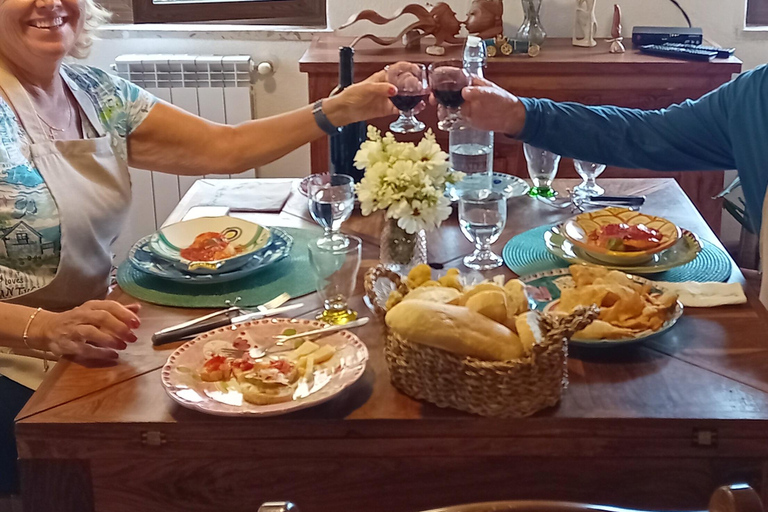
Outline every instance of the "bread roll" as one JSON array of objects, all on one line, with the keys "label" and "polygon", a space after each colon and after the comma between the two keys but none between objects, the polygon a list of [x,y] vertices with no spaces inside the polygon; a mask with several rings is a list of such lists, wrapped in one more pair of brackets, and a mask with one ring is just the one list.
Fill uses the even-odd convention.
[{"label": "bread roll", "polygon": [[486,291],[504,291],[503,287],[497,284],[489,282],[484,282],[479,284],[478,284],[466,291],[465,292],[460,302],[460,305],[466,305],[467,301],[473,296],[479,293]]},{"label": "bread roll", "polygon": [[505,324],[507,320],[507,299],[506,295],[503,291],[493,290],[485,290],[470,297],[466,302],[466,307],[472,311],[479,313],[488,318],[498,323]]},{"label": "bread roll", "polygon": [[523,347],[526,353],[531,353],[534,345],[540,342],[543,338],[543,334],[540,325],[538,314],[534,312],[527,312],[516,317],[516,322],[517,332]]},{"label": "bread roll", "polygon": [[386,324],[391,330],[409,341],[419,343],[458,354],[486,360],[511,360],[519,358],[523,353],[523,348],[518,337],[506,327],[464,307],[436,303],[418,300],[411,300],[400,303],[386,314]]},{"label": "bread roll", "polygon": [[528,297],[525,291],[525,285],[519,279],[511,279],[504,285],[504,289],[507,295],[510,314],[515,316],[528,311],[529,309]]},{"label": "bread roll", "polygon": [[414,290],[413,290],[402,299],[403,301],[418,300],[423,300],[440,303],[451,304],[458,304],[461,294],[457,289],[438,286],[423,286]]}]

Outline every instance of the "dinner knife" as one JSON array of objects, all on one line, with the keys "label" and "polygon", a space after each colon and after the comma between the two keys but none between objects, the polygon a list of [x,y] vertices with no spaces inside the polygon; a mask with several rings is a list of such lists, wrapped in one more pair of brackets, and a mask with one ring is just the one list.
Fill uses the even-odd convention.
[{"label": "dinner knife", "polygon": [[594,203],[601,203],[624,204],[635,206],[642,206],[646,200],[645,196],[613,196],[603,195],[601,196],[589,196],[587,201]]},{"label": "dinner knife", "polygon": [[303,303],[298,303],[264,311],[253,312],[237,316],[225,315],[219,315],[206,317],[201,321],[197,321],[167,328],[156,332],[152,337],[153,345],[157,346],[181,340],[203,332],[230,325],[234,325],[245,322],[273,316],[302,307]]}]

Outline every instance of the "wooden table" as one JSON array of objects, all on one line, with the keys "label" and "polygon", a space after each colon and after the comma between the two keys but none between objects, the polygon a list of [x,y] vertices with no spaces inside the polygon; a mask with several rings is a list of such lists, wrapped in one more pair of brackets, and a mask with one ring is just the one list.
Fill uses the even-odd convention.
[{"label": "wooden table", "polygon": [[[601,39],[594,48],[576,48],[571,43],[571,39],[549,38],[542,46],[541,54],[534,59],[524,55],[489,58],[485,73],[487,77],[513,93],[521,96],[549,98],[558,101],[574,101],[590,105],[610,105],[646,109],[659,109],[689,99],[697,98],[730,80],[733,74],[741,71],[742,63],[735,57],[704,62],[671,59],[643,54],[629,46],[625,54],[609,54],[609,43]],[[619,177],[675,177],[717,234],[720,229],[722,202],[711,198],[723,188],[723,174],[719,172],[683,172],[659,174],[651,171],[609,168],[604,176]],[[351,42],[352,38],[332,35],[323,35],[316,38],[299,62],[301,72],[307,73],[310,103],[327,96],[338,83],[338,48]],[[399,45],[384,48],[364,39],[355,48],[355,79],[361,80],[392,62],[406,60],[428,64],[434,61],[461,58],[461,46],[448,47],[445,57],[428,56],[423,49],[409,52]],[[494,151],[494,170],[527,178],[527,171],[521,144],[508,138],[498,136]],[[311,143],[311,172],[327,172],[329,164],[328,142],[325,137]],[[437,129],[435,109],[428,108],[417,116],[434,130],[442,147],[447,147],[448,134]],[[560,166],[560,177],[577,177],[571,160],[563,159]],[[386,130],[393,118],[375,121],[378,127]],[[398,139],[409,140],[420,138],[422,134],[398,135]]]},{"label": "wooden table", "polygon": [[[765,309],[752,296],[748,305],[688,310],[675,328],[651,343],[614,350],[570,350],[570,384],[558,406],[526,419],[486,419],[417,402],[399,393],[390,384],[383,356],[381,325],[377,320],[356,331],[370,349],[370,363],[361,381],[335,399],[318,407],[283,417],[250,420],[213,417],[179,407],[164,394],[158,371],[174,347],[151,348],[150,333],[201,312],[144,305],[139,338],[112,367],[90,368],[60,362],[18,417],[17,432],[27,512],[252,511],[265,500],[290,499],[309,512],[352,511],[403,512],[473,501],[530,498],[563,499],[652,508],[703,508],[711,491],[721,484],[746,480],[768,498],[768,323]],[[663,215],[714,244],[720,244],[673,179],[619,180],[601,180],[610,193],[647,195],[647,212]],[[515,233],[563,218],[568,214],[524,197],[510,202],[509,221],[496,251]],[[429,238],[429,258],[434,263],[453,265],[471,248],[461,234],[454,217]],[[354,216],[344,228],[365,238],[364,268],[376,264],[381,219]],[[203,180],[194,186],[170,218],[178,220],[191,205],[203,203],[239,182]],[[305,199],[295,194],[279,215],[243,215],[269,224],[301,226],[308,222]],[[320,306],[315,295],[301,298],[304,316],[312,317]],[[126,304],[134,300],[115,289],[112,297]],[[361,286],[351,303],[362,312]],[[731,281],[743,281],[735,265]],[[556,184],[561,189],[575,184],[564,180]]]}]

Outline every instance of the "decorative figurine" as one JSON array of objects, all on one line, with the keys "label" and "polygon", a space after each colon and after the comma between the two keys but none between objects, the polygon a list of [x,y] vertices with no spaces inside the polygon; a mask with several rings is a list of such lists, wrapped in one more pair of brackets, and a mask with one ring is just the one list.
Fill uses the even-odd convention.
[{"label": "decorative figurine", "polygon": [[623,41],[621,19],[621,10],[619,4],[614,4],[614,12],[613,23],[611,33],[612,38],[607,41],[611,43],[609,52],[617,54],[624,53],[626,50],[622,42]]},{"label": "decorative figurine", "polygon": [[503,34],[503,0],[472,0],[465,25],[469,34],[476,35],[483,39],[490,39]]},{"label": "decorative figurine", "polygon": [[577,0],[576,16],[574,28],[574,34],[572,42],[573,46],[586,47],[593,47],[597,44],[595,37],[597,30],[597,22],[595,14],[595,8],[596,0]]},{"label": "decorative figurine", "polygon": [[430,35],[435,37],[435,44],[427,49],[428,53],[439,55],[445,52],[442,44],[463,44],[464,40],[459,35],[462,23],[457,19],[456,14],[446,2],[440,2],[428,9],[418,4],[406,5],[391,18],[384,17],[372,10],[365,10],[351,17],[340,29],[346,28],[359,21],[366,20],[378,25],[384,25],[397,19],[406,14],[416,15],[417,21],[406,27],[396,37],[381,37],[371,34],[366,34],[356,37],[350,46],[355,46],[361,39],[369,39],[380,45],[387,46],[400,42],[404,35],[408,34],[407,46],[415,46],[415,41]]}]

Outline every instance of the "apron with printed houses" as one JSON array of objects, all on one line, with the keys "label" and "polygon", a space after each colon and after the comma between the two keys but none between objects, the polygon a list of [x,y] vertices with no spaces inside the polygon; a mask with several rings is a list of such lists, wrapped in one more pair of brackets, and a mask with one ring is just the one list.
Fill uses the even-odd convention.
[{"label": "apron with printed houses", "polygon": [[[58,266],[52,279],[48,278],[42,286],[32,280],[19,279],[23,292],[7,301],[50,310],[63,310],[73,308],[91,299],[103,299],[107,293],[112,263],[111,245],[118,235],[127,215],[131,197],[131,185],[127,162],[116,155],[112,147],[111,138],[100,121],[93,103],[85,92],[66,80],[82,112],[98,136],[93,138],[74,140],[52,140],[36,113],[29,95],[19,82],[0,62],[0,87],[27,134],[31,162],[39,171],[54,200],[58,211],[61,239]],[[18,371],[25,361],[18,356],[4,356],[20,358],[12,365],[0,368],[1,373],[30,387],[36,387],[40,380],[25,371]],[[51,249],[42,242],[26,250],[44,253]]]}]

